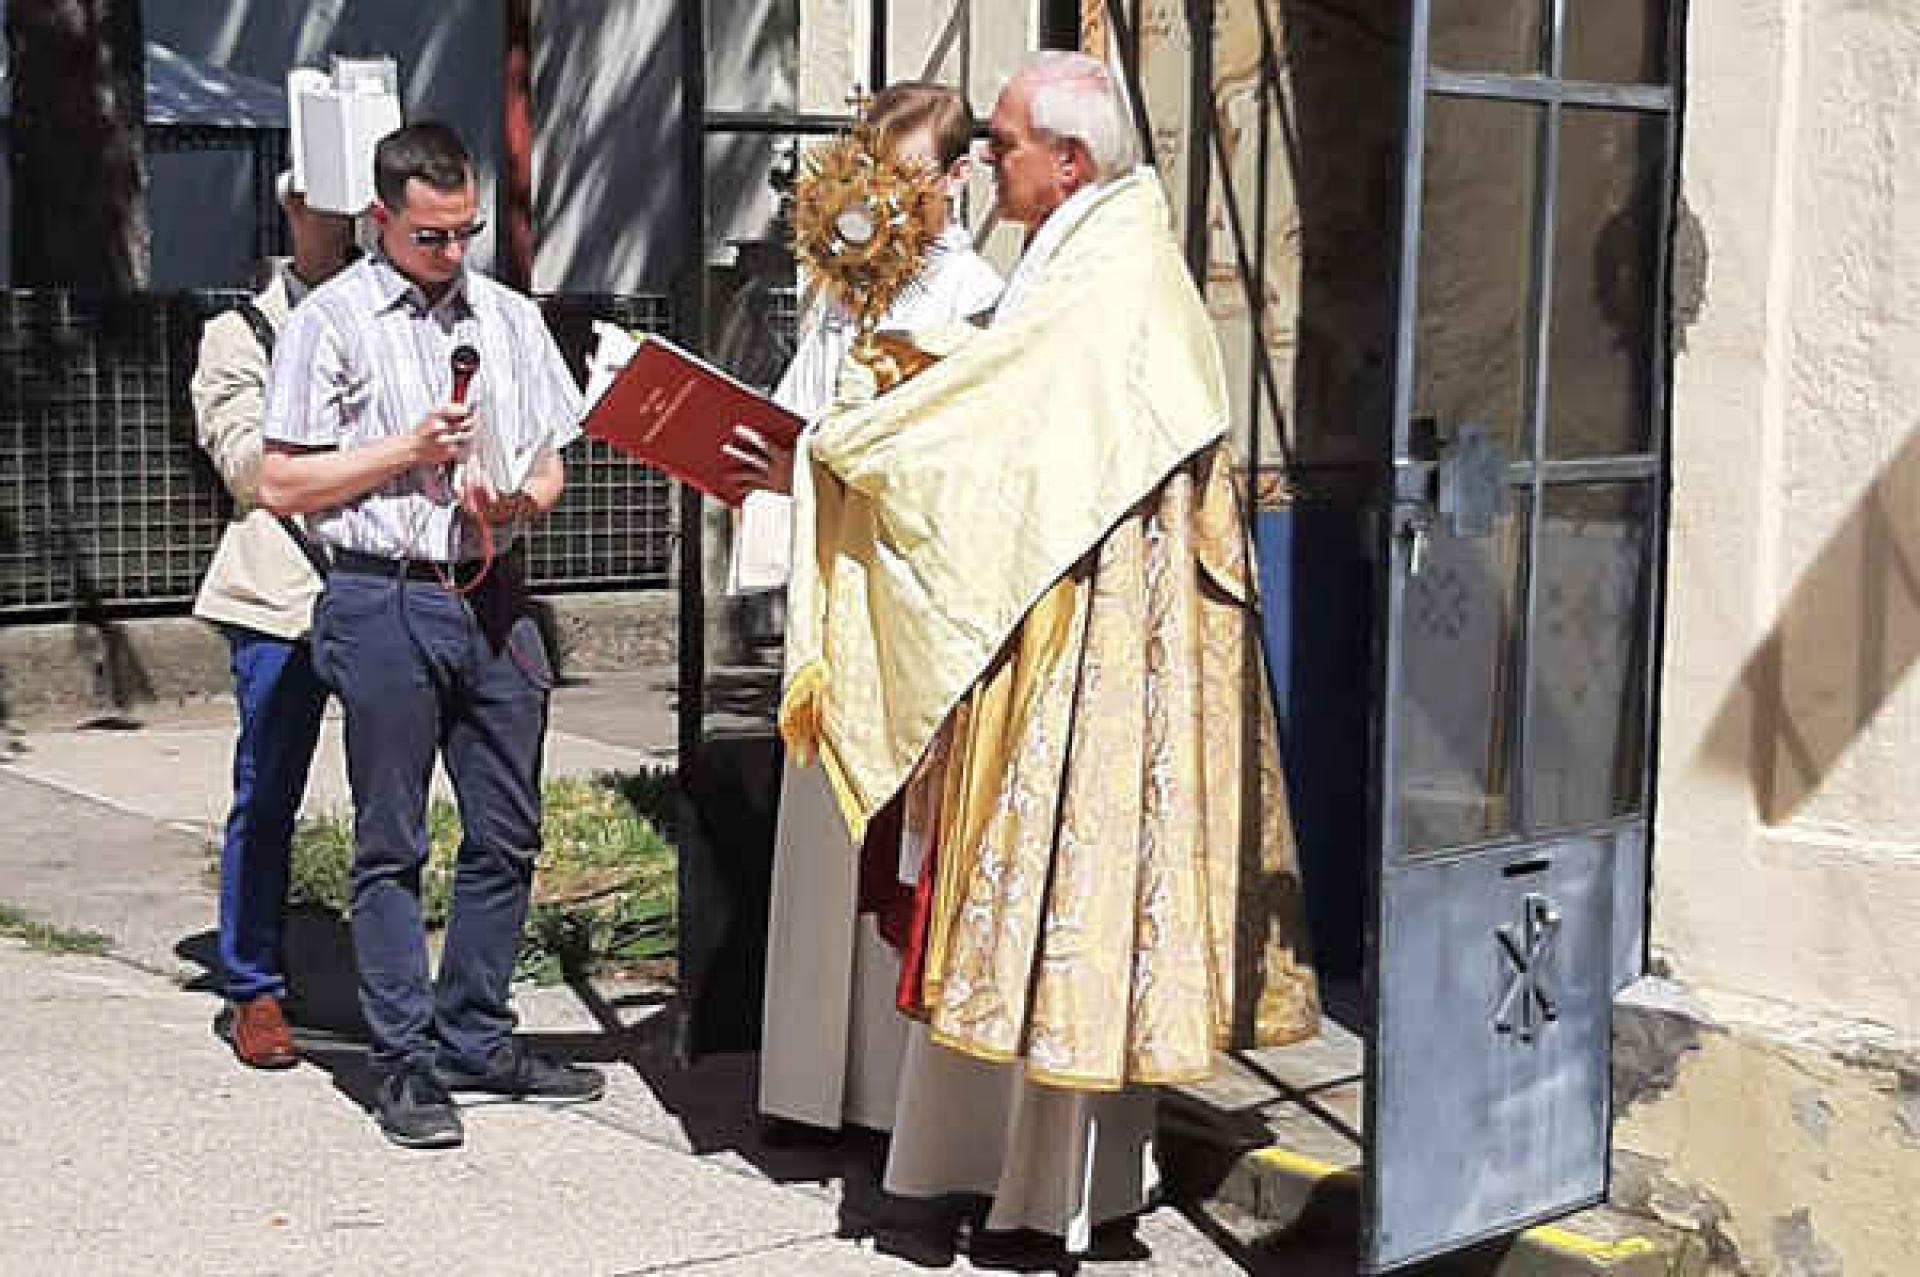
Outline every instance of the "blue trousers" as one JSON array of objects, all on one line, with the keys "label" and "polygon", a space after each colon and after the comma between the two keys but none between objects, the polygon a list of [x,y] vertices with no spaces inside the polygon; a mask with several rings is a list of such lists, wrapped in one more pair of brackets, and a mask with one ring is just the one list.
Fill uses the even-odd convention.
[{"label": "blue trousers", "polygon": [[262,995],[285,996],[286,982],[282,953],[283,917],[288,886],[290,842],[315,748],[327,692],[312,670],[308,643],[278,638],[240,627],[222,627],[228,641],[240,728],[233,761],[233,800],[222,845],[218,945],[224,990],[228,998],[242,1002]]},{"label": "blue trousers", "polygon": [[[525,611],[524,595],[510,583],[483,586],[472,604],[434,582],[335,570],[315,610],[315,665],[344,708],[346,757],[356,813],[350,927],[375,1070],[384,1072],[439,1063],[461,1069],[482,1069],[515,1028],[507,999],[540,846],[540,778],[551,671],[538,630]],[[456,866],[451,909],[437,980],[430,981],[420,898],[421,873],[428,851],[426,812],[435,754],[442,758],[455,792],[463,835]]]}]

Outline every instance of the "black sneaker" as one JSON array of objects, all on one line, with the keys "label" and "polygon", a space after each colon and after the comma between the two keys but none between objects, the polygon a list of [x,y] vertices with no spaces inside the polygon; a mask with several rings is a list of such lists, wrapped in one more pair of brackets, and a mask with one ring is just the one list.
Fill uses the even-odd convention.
[{"label": "black sneaker", "polygon": [[515,1040],[499,1049],[484,1074],[438,1065],[434,1071],[439,1084],[459,1102],[518,1101],[554,1104],[582,1103],[597,1100],[605,1093],[605,1078],[598,1070],[555,1061],[531,1051]]},{"label": "black sneaker", "polygon": [[419,1149],[453,1148],[461,1145],[464,1137],[461,1120],[451,1098],[429,1069],[405,1068],[383,1077],[376,1098],[376,1115],[380,1127],[389,1140],[403,1147]]}]

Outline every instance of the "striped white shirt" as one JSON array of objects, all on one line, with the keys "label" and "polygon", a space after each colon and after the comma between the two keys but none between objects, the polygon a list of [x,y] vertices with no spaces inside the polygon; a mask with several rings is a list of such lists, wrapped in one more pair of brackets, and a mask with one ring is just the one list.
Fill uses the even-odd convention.
[{"label": "striped white shirt", "polygon": [[[477,348],[482,359],[468,396],[483,429],[492,430],[522,471],[541,448],[560,449],[580,435],[581,396],[535,303],[486,277],[464,270],[436,304],[377,253],[360,260],[317,289],[293,312],[276,343],[264,425],[265,439],[300,447],[349,449],[408,432],[451,395],[450,352],[463,343]],[[449,562],[475,556],[479,547],[461,545],[457,501],[446,466],[409,470],[356,500],[318,513],[309,522],[317,536],[333,547],[384,557]]]}]

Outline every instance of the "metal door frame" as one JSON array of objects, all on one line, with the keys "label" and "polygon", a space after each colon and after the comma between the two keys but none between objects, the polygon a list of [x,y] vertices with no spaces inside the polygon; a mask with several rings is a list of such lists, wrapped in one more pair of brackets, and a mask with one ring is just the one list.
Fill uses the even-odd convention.
[{"label": "metal door frame", "polygon": [[[1471,858],[1589,837],[1638,838],[1641,856],[1651,858],[1669,490],[1672,241],[1675,221],[1687,4],[1676,0],[1668,6],[1666,83],[1631,85],[1566,80],[1568,0],[1543,0],[1547,69],[1541,74],[1458,72],[1431,66],[1429,39],[1433,0],[1407,0],[1393,400],[1385,509],[1380,519],[1375,647],[1376,692],[1369,805],[1373,826],[1367,863],[1366,1024],[1362,1266],[1367,1271],[1385,1271],[1483,1242],[1605,1200],[1612,1167],[1604,1168],[1601,1191],[1586,1201],[1557,1207],[1377,1268],[1367,1259],[1376,1239],[1381,1160],[1379,1156],[1381,961],[1389,869],[1449,865]],[[1529,303],[1531,315],[1525,424],[1530,456],[1508,465],[1506,488],[1528,494],[1527,531],[1520,582],[1524,602],[1509,658],[1520,688],[1510,727],[1516,734],[1504,780],[1512,833],[1412,858],[1406,849],[1391,774],[1399,740],[1396,708],[1407,695],[1395,642],[1404,624],[1409,548],[1400,523],[1411,477],[1423,469],[1412,445],[1427,106],[1429,96],[1539,104]],[[1633,812],[1578,828],[1535,829],[1526,806],[1533,745],[1527,734],[1535,692],[1531,648],[1539,617],[1540,579],[1535,570],[1547,490],[1551,487],[1610,481],[1648,485],[1646,614],[1640,637],[1647,669],[1641,683],[1641,769],[1638,800]],[[1665,117],[1653,298],[1660,310],[1650,330],[1649,432],[1644,452],[1565,460],[1550,459],[1547,436],[1555,240],[1560,199],[1561,122],[1568,107],[1654,114]]]},{"label": "metal door frame", "polygon": [[[690,259],[681,291],[679,337],[703,354],[710,343],[710,303],[708,286],[707,145],[716,136],[795,134],[829,137],[852,124],[852,116],[769,111],[714,110],[707,105],[707,0],[681,0],[681,107],[682,173]],[[704,591],[704,498],[696,488],[678,482],[676,580],[678,596],[677,657],[677,767],[680,775],[688,775],[703,739],[706,702],[706,603]],[[886,11],[891,0],[869,0],[869,61],[877,84],[885,81],[887,37]]]}]

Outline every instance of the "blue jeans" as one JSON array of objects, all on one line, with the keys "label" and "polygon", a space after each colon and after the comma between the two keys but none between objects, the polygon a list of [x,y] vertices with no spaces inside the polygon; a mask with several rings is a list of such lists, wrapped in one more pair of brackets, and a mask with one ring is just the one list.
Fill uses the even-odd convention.
[{"label": "blue jeans", "polygon": [[[540,846],[540,777],[551,673],[537,627],[526,613],[524,596],[509,584],[483,586],[472,604],[433,583],[335,569],[315,610],[315,665],[344,705],[346,758],[356,811],[350,928],[357,963],[361,1004],[372,1038],[372,1064],[380,1072],[438,1064],[481,1070],[515,1027],[507,999]],[[435,753],[443,759],[457,799],[463,833],[455,873],[451,911],[437,981],[430,983],[419,889],[429,845],[425,818]]]},{"label": "blue jeans", "polygon": [[261,995],[284,996],[287,989],[282,954],[283,920],[289,873],[290,842],[315,748],[327,692],[312,670],[307,642],[282,639],[242,628],[222,627],[229,644],[240,729],[233,762],[233,798],[222,847],[218,941],[224,991],[229,999],[242,1002]]}]

